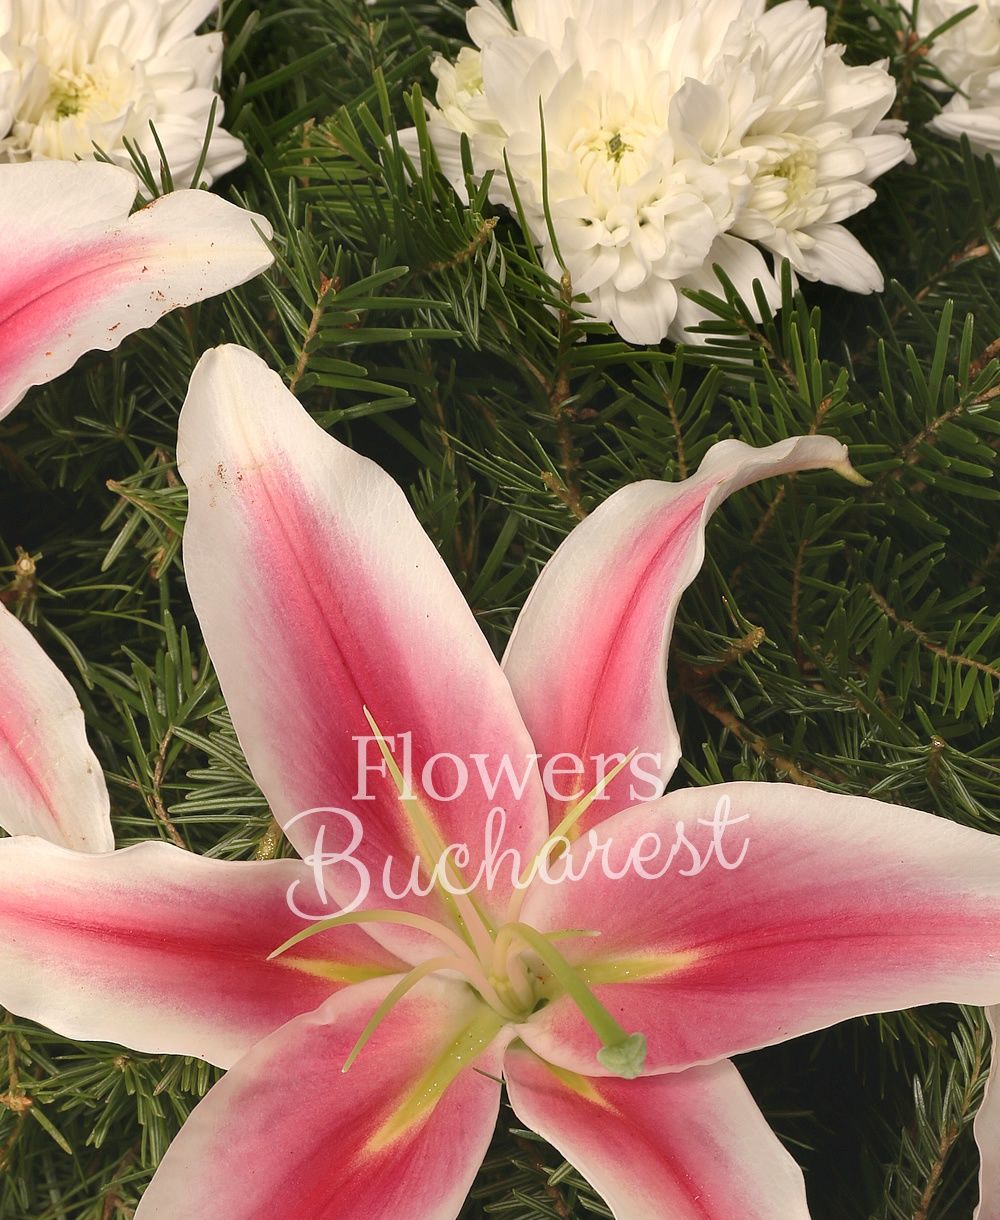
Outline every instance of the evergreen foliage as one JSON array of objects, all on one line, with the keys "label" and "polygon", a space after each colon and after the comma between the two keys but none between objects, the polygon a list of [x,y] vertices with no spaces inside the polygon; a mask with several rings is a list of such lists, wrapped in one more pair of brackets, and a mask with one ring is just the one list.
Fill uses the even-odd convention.
[{"label": "evergreen foliage", "polygon": [[[893,280],[882,297],[864,299],[807,284],[760,326],[721,282],[703,347],[637,351],[574,312],[570,285],[549,282],[516,221],[475,189],[464,207],[431,165],[412,173],[395,135],[421,116],[432,50],[456,51],[464,36],[461,4],[342,0],[233,0],[225,5],[227,126],[248,143],[249,164],[218,188],[273,221],[278,262],[270,274],[227,296],[170,316],[111,355],[92,355],[0,424],[0,597],[24,619],[78,690],[110,785],[119,844],[160,837],[229,860],[286,852],[240,753],[186,593],[178,548],[187,499],[174,467],[177,416],[197,355],[221,341],[244,342],[276,367],[322,424],[398,477],[498,651],[539,568],[572,525],[616,488],[639,478],[683,478],[716,440],[732,435],[755,445],[814,430],[842,438],[871,486],[857,489],[829,474],[793,477],[740,492],[713,520],[705,569],[682,604],[669,672],[685,753],[676,784],[759,778],[877,797],[1000,833],[1000,528],[997,455],[1000,439],[1000,181],[993,166],[922,132],[937,107],[924,51],[899,8],[869,0],[830,0],[831,34],[857,63],[887,56],[900,83],[898,115],[909,120],[918,160],[879,182],[879,200],[853,227]],[[804,1168],[817,1220],[961,1220],[972,1213],[977,1161],[970,1128],[989,1055],[989,1036],[979,1011],[940,1008],[851,1023],[750,1057],[739,1064],[773,1124]],[[0,1215],[6,1220],[111,1220],[129,1215],[172,1135],[217,1074],[200,1063],[75,1043],[8,1015],[0,1023]],[[611,1215],[584,1182],[504,1107],[493,1147],[464,1214],[518,1220]]]}]

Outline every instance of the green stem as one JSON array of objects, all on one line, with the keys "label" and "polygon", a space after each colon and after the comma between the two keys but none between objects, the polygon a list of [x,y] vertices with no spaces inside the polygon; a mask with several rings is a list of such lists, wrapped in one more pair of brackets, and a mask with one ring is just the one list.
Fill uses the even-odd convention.
[{"label": "green stem", "polygon": [[426,933],[448,947],[457,955],[464,956],[478,963],[468,944],[452,930],[439,922],[420,915],[388,910],[367,910],[337,916],[318,922],[294,935],[268,955],[268,960],[273,960],[304,941],[325,931],[344,926],[384,923],[411,927]]},{"label": "green stem", "polygon": [[[364,714],[374,734],[381,753],[395,784],[400,803],[406,812],[420,848],[433,862],[428,871],[432,877],[436,874],[437,866],[445,852],[445,847],[419,799],[405,796],[406,783],[382,733],[368,708],[363,707]],[[456,892],[469,889],[452,862],[445,857],[445,869],[450,886],[445,886],[438,880],[437,887],[442,899],[460,925],[464,927],[473,947],[482,960],[492,950],[493,937],[484,916],[466,893]]]},{"label": "green stem", "polygon": [[645,1038],[640,1034],[628,1034],[593,993],[572,965],[559,953],[545,936],[526,924],[514,923],[501,930],[501,938],[506,932],[521,939],[534,950],[564,988],[602,1043],[602,1051],[598,1051],[598,1059],[610,1072],[632,1079],[641,1072],[646,1052]]},{"label": "green stem", "polygon": [[508,922],[516,921],[520,914],[529,884],[542,860],[547,858],[553,847],[561,840],[567,839],[569,833],[607,786],[633,758],[637,751],[633,749],[612,771],[602,776],[597,785],[570,808],[557,826],[550,834],[519,879],[509,903],[507,914]]}]

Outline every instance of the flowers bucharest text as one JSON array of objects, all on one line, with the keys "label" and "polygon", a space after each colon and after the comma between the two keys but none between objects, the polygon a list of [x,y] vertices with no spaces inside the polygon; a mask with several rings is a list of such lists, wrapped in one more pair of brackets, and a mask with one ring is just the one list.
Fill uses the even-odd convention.
[{"label": "flowers bucharest text", "polygon": [[[466,760],[453,753],[439,752],[426,759],[418,769],[414,766],[413,735],[408,732],[380,739],[376,736],[356,736],[358,784],[353,800],[370,802],[376,798],[369,790],[369,777],[388,778],[388,764],[379,747],[380,740],[395,754],[398,750],[403,783],[401,798],[415,800],[420,790],[436,802],[452,802],[466,795],[471,783],[479,782],[487,801],[495,801],[500,790],[509,789],[518,800],[524,796],[536,765],[542,762],[542,754],[531,753],[516,761],[508,754],[492,757],[486,753],[474,753]],[[598,789],[591,799],[598,801],[606,799],[605,784],[617,772],[627,767],[631,778],[630,797],[636,803],[657,798],[661,792],[662,754],[633,751],[629,753],[595,754],[586,759],[567,752],[557,754],[546,760],[541,768],[542,783],[546,793],[552,800],[568,804],[583,799],[585,794],[579,783],[582,777],[591,773],[588,763],[592,764],[598,779]]]},{"label": "flowers bucharest text", "polygon": [[[650,831],[620,846],[601,826],[591,829],[574,842],[565,834],[554,834],[534,857],[525,860],[517,849],[502,846],[507,823],[506,810],[495,806],[485,820],[482,850],[469,843],[450,844],[431,862],[418,854],[404,865],[387,856],[379,878],[356,855],[364,839],[364,824],[357,814],[339,807],[319,807],[299,813],[293,823],[320,816],[324,819],[316,832],[314,850],[303,858],[313,871],[313,886],[303,887],[298,880],[288,888],[288,903],[293,912],[304,920],[317,921],[343,917],[359,909],[372,895],[375,885],[381,883],[381,897],[393,902],[426,896],[436,889],[458,897],[493,889],[500,883],[524,892],[536,879],[551,887],[579,882],[595,869],[614,882],[629,876],[655,883],[672,871],[683,877],[697,877],[713,864],[728,872],[742,866],[751,845],[744,824],[750,817],[734,813],[728,795],[718,799],[712,818],[700,818],[692,825],[678,819],[669,836]],[[353,900],[334,909],[325,882],[327,870],[351,870],[357,880]],[[327,837],[331,819],[341,820],[351,839],[345,847],[332,849]],[[475,861],[479,861],[471,879],[458,881]]]}]

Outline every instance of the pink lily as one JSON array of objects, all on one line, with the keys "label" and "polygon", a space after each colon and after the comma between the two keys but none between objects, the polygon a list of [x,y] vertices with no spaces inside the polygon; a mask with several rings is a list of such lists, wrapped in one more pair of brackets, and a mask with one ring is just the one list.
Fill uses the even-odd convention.
[{"label": "pink lily", "polygon": [[[714,447],[692,479],[622,489],[576,529],[541,573],[500,668],[441,559],[396,486],[378,467],[326,436],[255,355],[231,346],[208,353],[196,370],[181,420],[179,462],[192,499],[184,549],[188,583],[245,752],[275,814],[302,855],[312,855],[320,827],[333,862],[312,894],[320,915],[355,904],[362,872],[379,879],[384,861],[439,863],[441,844],[465,844],[430,892],[395,902],[372,893],[349,914],[305,928],[289,902],[304,905],[315,875],[301,860],[226,864],[157,843],[86,857],[30,837],[0,842],[0,1004],[75,1038],[114,1040],[144,1051],[195,1054],[230,1069],[192,1114],[144,1195],[136,1220],[263,1220],[277,1215],[342,1220],[403,1216],[447,1220],[458,1214],[495,1129],[504,1077],[514,1113],[572,1161],[624,1220],[805,1220],[803,1177],[767,1125],[728,1057],[866,1013],[941,1001],[1000,1003],[1000,840],[913,810],[786,785],[730,784],[637,801],[629,772],[592,763],[600,753],[638,760],[662,783],[677,760],[677,737],[664,683],[666,649],[679,597],[702,563],[706,520],[727,496],[761,478],[829,466],[850,475],[844,448],[828,437],[796,438],[759,451],[730,440]],[[620,879],[599,867],[553,884],[510,869],[466,895],[456,883],[486,862],[485,815],[501,805],[507,814],[503,847],[558,871],[582,863],[596,835]],[[460,760],[512,760],[512,772],[475,779],[449,800],[431,760],[445,750]],[[692,849],[655,881],[621,866],[657,836],[673,845],[681,823]],[[364,835],[352,840],[336,804],[361,819]],[[711,867],[693,869],[693,847],[718,849]],[[719,834],[719,808],[732,809],[736,838]],[[359,787],[359,741],[373,746]]]},{"label": "pink lily", "polygon": [[73,688],[30,633],[9,610],[0,603],[0,674],[3,678],[0,699],[0,776],[3,780],[0,801],[0,827],[14,835],[36,835],[77,851],[108,852],[115,848],[109,813],[109,798],[101,768],[86,739],[84,716]]},{"label": "pink lily", "polygon": [[1000,1048],[997,1043],[998,1030],[1000,1026],[1000,1007],[990,1007],[986,1014],[993,1041],[992,1048],[991,1066],[982,1101],[974,1122],[974,1132],[980,1152],[980,1201],[972,1220],[1000,1220],[1000,1085],[996,1079],[1000,1070]]},{"label": "pink lily", "polygon": [[170,311],[223,292],[256,276],[274,261],[264,238],[272,236],[268,221],[204,191],[177,190],[129,216],[139,186],[134,175],[121,167],[95,162],[37,161],[0,165],[0,420],[17,405],[29,388],[59,377],[90,349],[112,350],[135,331],[152,325]]}]

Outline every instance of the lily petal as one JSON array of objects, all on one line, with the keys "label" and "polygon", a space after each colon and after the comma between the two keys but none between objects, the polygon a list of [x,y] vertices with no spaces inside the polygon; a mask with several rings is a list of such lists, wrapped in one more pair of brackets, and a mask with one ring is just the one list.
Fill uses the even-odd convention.
[{"label": "lily petal", "polygon": [[38,161],[0,166],[0,419],[13,409],[30,387],[48,382],[67,370],[90,349],[112,350],[127,336],[154,323],[170,311],[225,291],[264,271],[274,259],[260,233],[272,235],[268,221],[204,191],[178,191],[157,200],[130,217],[128,213],[137,191],[136,177],[120,167],[92,162]]},{"label": "lily petal", "polygon": [[[666,686],[667,650],[680,597],[702,567],[706,524],[714,511],[730,494],[759,480],[795,471],[831,467],[849,470],[846,448],[831,438],[815,436],[789,440],[758,450],[734,440],[721,441],[708,452],[696,476],[676,483],[645,481],[620,489],[577,526],[547,564],[529,596],[512,635],[503,664],[544,765],[552,767],[546,785],[550,800],[550,820],[555,826],[567,812],[567,802],[551,799],[556,783],[565,783],[564,797],[591,792],[602,776],[597,758],[615,760],[635,749],[635,760],[612,780],[587,815],[590,824],[657,793],[672,773],[681,753]],[[569,755],[583,763],[583,774],[567,774],[576,765],[559,755]],[[637,780],[639,766],[653,781]]]},{"label": "lily petal", "polygon": [[273,962],[267,955],[305,926],[289,905],[289,888],[296,886],[301,896],[312,882],[309,869],[299,861],[230,862],[208,859],[162,843],[145,843],[108,855],[81,855],[34,838],[0,840],[0,1005],[74,1039],[115,1042],[143,1052],[193,1055],[227,1068],[261,1038],[300,1013],[310,1011],[347,983],[396,972],[400,964],[357,928],[344,928],[312,937]]},{"label": "lily petal", "polygon": [[0,604],[0,673],[3,689],[0,699],[0,827],[14,835],[36,835],[79,851],[104,852],[115,847],[109,813],[109,800],[102,770],[87,741],[84,716],[73,688],[39,645],[30,631]]},{"label": "lily petal", "polygon": [[185,1220],[202,1213],[209,1198],[213,1220],[268,1220],[280,1216],[327,1220],[369,1220],[373,1217],[417,1216],[422,1220],[455,1220],[491,1140],[499,1109],[501,1042],[489,1045],[497,1029],[491,1013],[459,984],[427,979],[392,1010],[363,1051],[361,1061],[346,1074],[341,1069],[367,1019],[389,989],[379,981],[348,989],[312,1014],[298,1018],[259,1044],[209,1092],[170,1147],[136,1211],[136,1220]]},{"label": "lily petal", "polygon": [[510,1102],[519,1119],[557,1148],[597,1190],[619,1220],[701,1220],[736,1216],[743,1220],[810,1220],[800,1168],[774,1135],[734,1066],[726,1061],[677,1073],[626,1081],[616,1078],[590,1078],[554,1068],[523,1049],[510,1049],[503,1065]]},{"label": "lily petal", "polygon": [[[380,882],[387,855],[396,862],[391,885],[398,893],[418,850],[426,864],[429,856],[381,756],[365,708],[386,738],[444,845],[468,844],[471,858],[463,877],[470,885],[485,854],[483,826],[492,806],[505,807],[508,831],[503,843],[528,857],[545,835],[544,800],[531,743],[503,674],[458,587],[394,481],[373,463],[326,435],[258,356],[232,345],[206,353],[196,369],[181,419],[178,458],[192,503],[183,546],[189,588],[245,753],[270,806],[300,853],[312,855],[322,827],[327,850],[347,850],[352,836],[343,813],[296,816],[330,807],[361,815],[364,833],[348,865],[326,868],[328,887],[338,903],[353,903],[359,895],[359,864],[372,883],[372,905],[386,906]],[[511,869],[476,896],[499,910],[511,889]],[[478,753],[491,780],[504,759],[513,760],[514,782],[484,783],[472,764]],[[437,912],[436,900],[411,897],[399,907]]]},{"label": "lily petal", "polygon": [[1000,1062],[1000,1048],[997,1043],[997,1031],[1000,1026],[1000,1007],[987,1008],[986,1014],[993,1040],[990,1072],[983,1098],[974,1122],[974,1130],[980,1153],[980,1200],[972,1220],[1000,1220],[1000,1086],[997,1082],[998,1066]]},{"label": "lily petal", "polygon": [[[647,1071],[656,1073],[713,1061],[823,1028],[852,1017],[939,1002],[1000,1003],[1000,839],[912,809],[785,784],[750,783],[683,790],[618,815],[593,831],[595,839],[611,842],[607,875],[600,856],[584,871],[587,838],[575,843],[569,858],[579,879],[551,886],[535,881],[525,897],[522,919],[538,930],[598,928],[602,934],[560,945],[624,1029],[644,1033],[648,1043]],[[524,1041],[547,1060],[579,1072],[598,1075],[596,1038],[572,1004],[560,997],[517,1029]],[[653,879],[680,843],[670,871]]]}]

